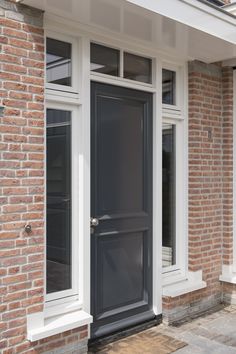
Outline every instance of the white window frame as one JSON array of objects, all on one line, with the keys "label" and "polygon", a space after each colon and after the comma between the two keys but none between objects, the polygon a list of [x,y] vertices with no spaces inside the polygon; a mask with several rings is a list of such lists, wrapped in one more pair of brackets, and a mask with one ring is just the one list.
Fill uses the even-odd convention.
[{"label": "white window frame", "polygon": [[[46,303],[47,314],[58,306],[52,306],[49,312],[48,305],[61,304],[58,314],[64,311],[71,311],[72,307],[80,306],[85,312],[90,313],[90,230],[88,226],[90,217],[90,139],[87,135],[90,131],[90,81],[103,82],[110,84],[153,93],[153,109],[154,113],[153,140],[153,167],[154,171],[153,200],[153,210],[155,214],[153,219],[153,308],[156,314],[161,313],[162,304],[161,299],[161,286],[173,283],[184,278],[183,272],[172,271],[163,275],[163,282],[158,281],[162,270],[161,244],[162,234],[161,220],[162,208],[160,203],[162,190],[162,146],[161,142],[162,132],[162,117],[171,118],[184,121],[185,149],[184,161],[187,161],[187,147],[188,143],[187,132],[187,86],[186,81],[187,63],[181,60],[177,61],[155,50],[147,50],[141,45],[113,37],[113,34],[107,35],[87,31],[84,27],[77,26],[73,28],[69,23],[67,27],[63,28],[63,36],[59,35],[61,30],[54,18],[47,15],[46,35],[50,37],[49,33],[57,33],[56,38],[64,38],[64,33],[68,36],[74,36],[77,32],[78,46],[77,61],[78,67],[79,99],[75,100],[71,97],[66,97],[67,103],[78,105],[81,122],[81,157],[83,161],[79,172],[81,179],[79,204],[82,211],[79,224],[80,236],[80,271],[77,275],[79,279],[79,300],[67,302],[71,298],[64,298]],[[123,51],[152,59],[152,84],[147,84],[140,82],[90,71],[90,42],[121,50],[121,60]],[[162,68],[176,69],[178,73],[176,80],[180,91],[178,102],[178,106],[162,107]],[[46,93],[47,101],[65,102],[64,96],[52,95],[47,88]],[[180,258],[187,264],[187,245],[183,243],[183,252],[184,258]],[[182,213],[186,216],[188,198],[185,194],[185,209]],[[184,170],[187,174],[186,163]],[[183,234],[186,236],[186,229]]]},{"label": "white window frame", "polygon": [[176,104],[172,105],[162,104],[162,123],[166,123],[175,126],[175,156],[176,160],[175,181],[176,188],[175,189],[175,236],[176,238],[175,243],[176,261],[174,265],[162,268],[163,280],[163,286],[171,284],[187,278],[188,260],[188,240],[187,236],[188,214],[188,131],[187,108],[187,65],[183,66],[179,66],[170,62],[162,62],[162,68],[176,72]]},{"label": "white window frame", "polygon": [[[127,83],[127,87],[132,87],[137,85],[137,89],[142,90],[140,89],[145,89],[146,91],[146,88],[155,89],[156,85],[155,59],[154,57],[148,55],[128,48],[129,47],[119,46],[115,46],[111,44],[107,44],[106,42],[97,41],[95,40],[91,40],[91,44],[93,43],[98,45],[105,46],[112,49],[118,50],[120,54],[119,57],[120,62],[119,69],[119,76],[115,76],[97,72],[93,71],[90,71],[90,75],[93,80],[93,78],[100,81],[112,79],[117,85],[126,86]],[[124,53],[127,53],[139,56],[151,60],[152,70],[152,72],[151,83],[145,83],[141,81],[132,80],[125,78],[124,77]]]},{"label": "white window frame", "polygon": [[186,115],[184,111],[184,96],[186,91],[184,83],[184,81],[186,78],[185,71],[183,67],[169,62],[164,62],[162,68],[163,69],[175,72],[176,73],[175,92],[175,100],[176,100],[175,104],[162,104],[163,117],[180,119],[184,119]]},{"label": "white window frame", "polygon": [[79,176],[78,155],[77,155],[80,148],[79,146],[80,142],[75,132],[80,130],[79,124],[79,120],[78,107],[66,103],[52,102],[48,102],[46,105],[46,109],[52,109],[71,112],[71,186],[72,202],[71,209],[72,213],[71,220],[71,247],[72,251],[71,264],[71,289],[55,292],[46,295],[46,302],[50,302],[55,300],[64,299],[70,297],[78,298],[78,278],[79,270],[77,261],[79,256],[78,217],[79,213],[79,209],[78,200],[77,196],[79,195]]},{"label": "white window frame", "polygon": [[[72,47],[72,87],[62,85],[58,85],[45,82],[46,91],[45,114],[48,108],[69,111],[71,112],[71,187],[72,198],[71,237],[72,250],[71,275],[72,285],[71,289],[47,294],[45,289],[45,314],[46,318],[51,316],[82,308],[84,271],[81,265],[83,261],[83,223],[78,220],[83,220],[84,216],[83,203],[80,198],[84,193],[83,189],[84,179],[83,175],[84,167],[83,153],[84,143],[83,131],[84,127],[82,116],[83,107],[81,104],[81,96],[78,92],[83,92],[83,77],[86,72],[84,65],[84,59],[82,55],[83,40],[79,37],[75,37],[49,29],[45,31],[45,39],[50,38],[66,42],[71,43]],[[45,267],[45,282],[47,278],[46,267]],[[46,144],[46,128],[45,130],[45,146]],[[46,202],[46,190],[45,192],[45,204]],[[46,253],[45,255],[45,266],[46,264]],[[45,226],[45,235],[46,233],[46,224]],[[46,70],[46,62],[45,64],[45,72]]]},{"label": "white window frame", "polygon": [[[67,35],[52,31],[46,31],[45,39],[49,38],[64,42],[71,44],[71,81],[72,85],[70,86],[63,85],[51,83],[47,83],[47,77],[45,77],[45,81],[46,91],[47,94],[56,95],[60,97],[69,99],[70,98],[74,99],[78,99],[80,90],[78,78],[79,74],[78,61],[78,43],[77,39]],[[46,67],[45,71],[46,73]],[[45,42],[46,44],[46,39]],[[46,66],[46,62],[45,65]]]}]

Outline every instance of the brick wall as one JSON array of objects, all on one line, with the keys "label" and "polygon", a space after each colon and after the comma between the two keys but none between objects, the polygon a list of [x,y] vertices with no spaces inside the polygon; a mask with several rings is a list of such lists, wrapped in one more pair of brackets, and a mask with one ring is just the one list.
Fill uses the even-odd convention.
[{"label": "brick wall", "polygon": [[188,232],[189,242],[189,271],[203,270],[203,279],[207,284],[207,288],[175,298],[163,298],[163,304],[165,319],[170,322],[203,310],[220,302],[222,297],[222,285],[219,279],[222,269],[222,260],[226,264],[232,263],[232,69],[226,68],[222,69],[220,65],[209,65],[198,62],[191,62],[189,66],[189,226]]},{"label": "brick wall", "polygon": [[223,131],[222,129],[223,137],[223,264],[227,265],[231,265],[233,262],[233,68],[223,68],[222,96],[223,104]]},{"label": "brick wall", "polygon": [[[0,219],[0,350],[2,354],[21,353],[39,353],[60,347],[64,348],[65,353],[84,352],[86,348],[87,327],[68,332],[36,343],[31,343],[26,340],[26,316],[32,313],[42,311],[44,300],[44,243],[45,239],[44,228],[45,213],[44,206],[44,179],[45,175],[44,162],[45,155],[44,140],[45,119],[44,114],[44,50],[43,15],[40,11],[4,0],[0,0],[0,105],[4,107],[0,112]],[[32,231],[29,235],[24,230],[25,224],[31,224]]]},{"label": "brick wall", "polygon": [[[41,12],[22,5],[17,5],[8,1],[0,0],[0,105],[5,108],[0,113],[0,229],[0,349],[3,354],[20,353],[44,353],[59,348],[65,353],[78,353],[86,351],[87,337],[87,326],[33,343],[26,341],[26,315],[43,310],[44,296],[44,263],[45,243],[44,222],[45,218],[44,201],[44,160],[45,156],[44,139],[45,126],[44,107],[44,44],[42,24],[43,16]],[[171,321],[203,310],[219,302],[222,296],[222,286],[219,280],[222,262],[232,264],[232,70],[228,68],[222,69],[220,65],[208,65],[194,61],[189,66],[189,271],[203,270],[203,278],[207,283],[207,288],[174,298],[163,298],[163,308],[165,317]],[[236,287],[229,284],[223,284],[225,298],[236,293]],[[32,227],[32,233],[28,234],[24,231],[24,226],[29,223]]]}]

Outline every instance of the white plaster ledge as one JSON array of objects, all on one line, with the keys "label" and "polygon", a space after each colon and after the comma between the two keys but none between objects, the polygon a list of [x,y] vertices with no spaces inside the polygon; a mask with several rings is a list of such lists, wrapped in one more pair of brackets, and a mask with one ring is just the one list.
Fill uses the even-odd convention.
[{"label": "white plaster ledge", "polygon": [[44,320],[44,312],[34,314],[27,316],[27,339],[32,342],[64,332],[73,329],[92,323],[92,316],[84,311],[81,310],[69,313],[58,316],[52,317],[50,319]]},{"label": "white plaster ledge", "polygon": [[163,288],[162,295],[168,297],[172,297],[172,298],[192,292],[198,290],[205,288],[207,287],[206,282],[202,280],[202,271],[199,271],[195,272],[188,272],[187,277],[187,278],[178,282],[166,285]]},{"label": "white plaster ledge", "polygon": [[222,273],[219,278],[220,281],[224,282],[233,283],[231,284],[236,284],[236,273],[233,269],[233,266],[231,265],[223,265],[222,268]]}]

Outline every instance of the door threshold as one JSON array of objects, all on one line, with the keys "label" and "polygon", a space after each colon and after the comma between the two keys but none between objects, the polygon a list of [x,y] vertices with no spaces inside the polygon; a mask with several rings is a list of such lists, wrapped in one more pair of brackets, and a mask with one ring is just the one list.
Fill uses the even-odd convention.
[{"label": "door threshold", "polygon": [[100,337],[101,338],[90,339],[88,343],[89,353],[96,353],[98,349],[102,349],[100,347],[104,346],[108,344],[119,340],[138,333],[150,328],[158,325],[162,323],[162,314],[161,314],[159,315],[158,315],[154,318],[150,320],[146,321],[134,326],[125,328],[125,329],[115,332],[117,333],[110,334],[106,336]]}]

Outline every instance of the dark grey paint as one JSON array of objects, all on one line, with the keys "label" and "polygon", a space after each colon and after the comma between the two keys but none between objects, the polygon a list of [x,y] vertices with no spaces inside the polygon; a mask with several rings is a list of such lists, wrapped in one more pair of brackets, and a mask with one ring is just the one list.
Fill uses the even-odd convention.
[{"label": "dark grey paint", "polygon": [[91,308],[94,321],[92,328],[92,338],[100,337],[153,318],[152,303],[152,95],[147,93],[98,83],[92,83],[91,94],[91,166],[92,170],[91,181],[91,216],[99,219],[99,224],[91,235]]}]

